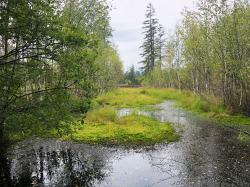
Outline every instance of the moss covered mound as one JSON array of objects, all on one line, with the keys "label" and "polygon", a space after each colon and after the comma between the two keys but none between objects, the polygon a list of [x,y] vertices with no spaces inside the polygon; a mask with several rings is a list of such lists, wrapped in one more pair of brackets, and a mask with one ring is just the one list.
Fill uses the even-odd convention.
[{"label": "moss covered mound", "polygon": [[80,125],[76,125],[77,128],[73,128],[73,133],[69,136],[64,136],[63,139],[72,139],[76,141],[88,143],[101,144],[109,144],[142,145],[151,145],[156,143],[165,142],[169,142],[176,141],[179,136],[175,132],[171,124],[167,123],[162,123],[153,119],[149,117],[135,114],[119,118],[116,113],[115,109],[108,107],[102,107],[104,108],[94,110],[88,113],[84,124]]}]

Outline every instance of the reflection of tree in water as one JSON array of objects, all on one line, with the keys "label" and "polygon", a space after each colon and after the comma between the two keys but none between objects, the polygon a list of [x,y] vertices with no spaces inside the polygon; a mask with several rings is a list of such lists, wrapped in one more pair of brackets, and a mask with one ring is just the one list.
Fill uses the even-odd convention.
[{"label": "reflection of tree in water", "polygon": [[[79,151],[76,147],[71,148],[69,147],[64,147],[59,149],[54,146],[54,149],[50,147],[49,149],[41,146],[41,147],[27,151],[23,151],[14,153],[12,154],[17,154],[8,164],[6,161],[6,157],[0,161],[5,163],[5,169],[0,171],[1,180],[5,175],[5,182],[0,182],[0,186],[4,186],[10,186],[10,184],[20,186],[36,186],[36,184],[40,184],[58,186],[93,186],[97,182],[102,181],[106,175],[104,170],[106,166],[106,162],[105,153],[96,149],[88,150],[88,147],[84,148],[83,146]],[[6,179],[8,179],[8,185]]]},{"label": "reflection of tree in water", "polygon": [[[11,182],[10,173],[10,165],[6,157],[3,153],[2,149],[0,149],[0,185],[1,187],[10,186]],[[1,147],[1,143],[0,145]]]}]

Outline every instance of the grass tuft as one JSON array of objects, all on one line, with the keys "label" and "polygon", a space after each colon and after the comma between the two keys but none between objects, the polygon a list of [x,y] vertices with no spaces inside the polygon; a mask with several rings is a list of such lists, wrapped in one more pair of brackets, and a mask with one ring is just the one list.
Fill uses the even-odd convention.
[{"label": "grass tuft", "polygon": [[101,107],[103,108],[99,108],[91,111],[87,113],[86,120],[85,118],[86,122],[96,123],[111,122],[115,122],[117,118],[117,112],[114,108],[110,107]]}]

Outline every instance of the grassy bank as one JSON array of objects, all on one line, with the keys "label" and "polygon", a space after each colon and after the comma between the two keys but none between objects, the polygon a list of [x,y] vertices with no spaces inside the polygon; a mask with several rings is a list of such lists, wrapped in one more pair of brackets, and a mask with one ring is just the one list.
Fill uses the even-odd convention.
[{"label": "grassy bank", "polygon": [[[66,122],[62,123],[56,128],[46,128],[29,130],[24,132],[18,132],[11,134],[10,140],[20,140],[33,135],[43,137],[54,137],[61,138],[65,140],[72,140],[89,143],[116,144],[152,144],[165,141],[169,142],[177,140],[178,136],[175,132],[171,125],[167,123],[163,124],[151,118],[134,114],[124,117],[118,117],[116,112],[118,108],[143,108],[143,110],[151,105],[159,104],[165,100],[176,100],[176,105],[201,116],[216,120],[222,124],[226,124],[237,128],[245,127],[250,127],[250,118],[239,114],[231,114],[230,111],[225,108],[220,100],[212,96],[205,95],[201,96],[194,95],[192,92],[183,92],[173,89],[140,88],[139,88],[121,88],[100,96],[93,101],[91,109],[83,120],[79,119],[71,120],[74,122]],[[241,133],[239,137],[244,138],[245,134]]]},{"label": "grassy bank", "polygon": [[232,125],[250,125],[250,118],[239,114],[233,114],[227,109],[223,105],[221,101],[217,98],[213,96],[209,95],[203,95],[201,96],[195,95],[191,92],[187,91],[180,91],[175,89],[155,88],[121,88],[114,91],[98,97],[95,101],[96,104],[101,105],[108,105],[119,108],[134,107],[140,107],[157,104],[162,102],[165,100],[175,100],[178,107],[184,108],[186,110],[191,111],[199,115],[213,119],[221,123]]},{"label": "grassy bank", "polygon": [[172,142],[178,139],[178,136],[170,124],[163,124],[149,117],[134,114],[124,117],[119,118],[116,113],[116,109],[121,108],[143,108],[163,102],[165,100],[175,100],[177,105],[178,106],[202,116],[211,118],[220,122],[221,123],[237,125],[250,125],[250,118],[239,115],[231,115],[229,111],[225,108],[223,106],[220,100],[212,96],[205,96],[207,95],[199,96],[195,95],[191,92],[183,92],[173,89],[138,88],[121,88],[100,96],[94,100],[91,111],[87,113],[84,124],[82,125],[77,124],[72,129],[73,133],[70,135],[62,137],[67,140],[72,139],[76,141],[91,143],[118,144],[152,144],[164,141]]}]

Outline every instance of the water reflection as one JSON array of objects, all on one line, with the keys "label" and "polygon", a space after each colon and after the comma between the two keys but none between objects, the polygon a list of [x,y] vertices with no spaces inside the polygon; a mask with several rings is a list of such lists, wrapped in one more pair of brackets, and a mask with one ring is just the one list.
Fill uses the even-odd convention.
[{"label": "water reflection", "polygon": [[8,153],[8,158],[9,162],[2,160],[5,164],[5,168],[10,168],[8,173],[3,174],[8,178],[8,185],[19,186],[41,186],[42,183],[45,186],[93,186],[96,181],[102,181],[106,175],[107,168],[106,161],[110,154],[101,148],[97,149],[87,145],[80,145],[57,141],[55,140],[46,140],[36,139],[34,140],[29,140],[15,146],[12,153]]},{"label": "water reflection", "polygon": [[[176,128],[182,131],[182,139],[178,142],[167,144],[162,144],[151,147],[132,149],[120,147],[114,148],[62,142],[55,140],[44,140],[38,139],[25,141],[9,149],[5,157],[0,157],[1,161],[0,174],[1,179],[0,186],[10,186],[10,185],[23,186],[102,186],[100,187],[123,186],[135,187],[142,186],[160,186],[164,187],[169,186],[250,186],[250,142],[239,142],[237,139],[237,133],[231,129],[212,123],[209,121],[195,117],[186,112],[174,108],[172,102],[165,102],[158,106],[162,110],[152,111],[140,111],[141,114],[151,116],[163,122],[169,121],[175,124]],[[128,109],[119,111],[121,116],[130,114],[134,111]]]},{"label": "water reflection", "polygon": [[[201,119],[179,109],[175,109],[172,102],[168,101],[158,106],[163,110],[157,111],[153,111],[147,112],[143,111],[138,113],[154,117],[162,122],[169,121],[177,125],[183,130],[182,138],[179,142],[166,146],[162,145],[155,150],[154,151],[145,153],[152,167],[158,169],[157,173],[160,174],[152,179],[150,185],[155,186],[250,186],[250,151],[249,142],[245,143],[237,141],[237,132],[226,127],[215,124],[208,120]],[[134,112],[132,109],[126,109],[119,112],[120,116],[128,115]],[[146,174],[147,178],[153,175],[151,172],[150,175]]]}]

